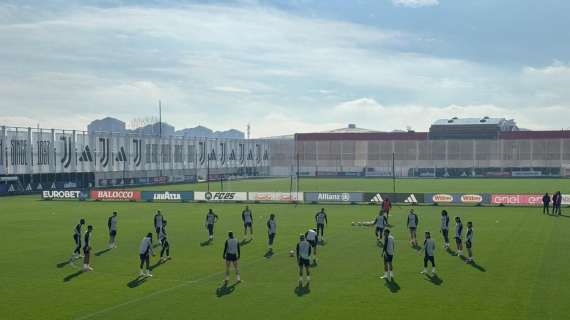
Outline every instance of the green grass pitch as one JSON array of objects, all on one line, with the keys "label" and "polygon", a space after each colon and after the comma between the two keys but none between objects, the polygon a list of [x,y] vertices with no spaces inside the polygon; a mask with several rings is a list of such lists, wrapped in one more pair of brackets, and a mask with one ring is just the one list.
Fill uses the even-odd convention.
[{"label": "green grass pitch", "polygon": [[[378,209],[368,205],[253,204],[255,240],[242,247],[241,269],[243,282],[227,292],[216,291],[223,279],[224,264],[222,258],[223,242],[228,229],[242,235],[241,210],[245,204],[161,203],[42,201],[37,196],[0,197],[0,220],[3,226],[0,236],[4,251],[0,260],[0,319],[381,319],[567,319],[570,312],[570,252],[570,218],[543,215],[538,208],[417,206],[420,222],[417,235],[423,241],[423,231],[431,230],[437,243],[436,261],[441,282],[433,282],[420,273],[424,257],[410,247],[405,222],[407,207],[395,207],[391,215],[392,230],[396,239],[395,284],[389,285],[378,277],[382,271],[382,260],[371,227],[351,227],[351,221],[372,220]],[[466,191],[523,192],[570,191],[569,180],[403,180],[398,182],[398,191]],[[319,266],[313,269],[310,291],[302,293],[295,291],[298,279],[296,261],[287,253],[294,248],[299,234],[314,226],[314,212],[325,206],[329,217],[326,245],[319,247]],[[151,230],[155,209],[161,209],[167,219],[173,259],[153,269],[154,277],[142,282],[135,281],[138,273],[138,246],[143,236]],[[119,212],[118,248],[92,257],[93,272],[79,273],[80,261],[75,265],[65,263],[73,250],[72,229],[81,216],[94,226],[94,253],[104,251],[107,243],[106,219],[114,209]],[[473,221],[475,230],[474,253],[478,268],[465,264],[461,259],[444,252],[439,231],[439,213],[443,208],[467,221]],[[301,190],[391,191],[391,181],[377,179],[301,179]],[[224,189],[257,191],[288,190],[290,182],[284,179],[227,182]],[[265,222],[270,213],[277,214],[278,228],[274,256],[266,259],[267,241]],[[207,235],[204,226],[205,213],[211,206],[219,216],[214,244],[201,246]],[[204,184],[146,188],[151,189],[206,189]]]}]

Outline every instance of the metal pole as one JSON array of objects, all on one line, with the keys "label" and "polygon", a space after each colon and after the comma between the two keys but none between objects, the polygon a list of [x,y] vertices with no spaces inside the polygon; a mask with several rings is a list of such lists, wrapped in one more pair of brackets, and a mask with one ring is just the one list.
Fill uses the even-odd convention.
[{"label": "metal pole", "polygon": [[297,152],[297,190],[295,191],[299,192],[300,176],[300,171],[299,173],[300,167],[300,162],[299,155]]},{"label": "metal pole", "polygon": [[209,177],[210,167],[210,161],[209,156],[206,152],[207,160],[207,178],[206,176],[207,180],[207,191],[210,192],[210,181]]},{"label": "metal pole", "polygon": [[392,168],[393,186],[393,193],[396,193],[396,182],[395,165],[395,152],[393,152],[392,163]]}]

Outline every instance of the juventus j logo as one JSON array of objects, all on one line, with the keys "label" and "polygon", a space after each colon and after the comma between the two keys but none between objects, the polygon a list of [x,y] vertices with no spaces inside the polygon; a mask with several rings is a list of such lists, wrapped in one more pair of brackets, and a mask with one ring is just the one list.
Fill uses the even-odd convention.
[{"label": "juventus j logo", "polygon": [[226,160],[226,144],[224,143],[220,143],[220,147],[221,153],[220,160],[222,165],[225,164]]},{"label": "juventus j logo", "polygon": [[208,155],[208,160],[213,161],[217,160],[217,156],[215,150],[216,149],[212,149],[210,153]]},{"label": "juventus j logo", "polygon": [[247,160],[254,160],[253,151],[252,149],[249,149],[248,153]]},{"label": "juventus j logo", "polygon": [[199,162],[202,166],[205,162],[206,158],[206,146],[204,142],[199,142]]},{"label": "juventus j logo", "polygon": [[229,157],[229,161],[234,161],[236,160],[236,156],[235,151],[236,150],[232,149]]},{"label": "juventus j logo", "polygon": [[239,144],[239,158],[240,164],[243,164],[245,160],[245,145],[243,144]]},{"label": "juventus j logo", "polygon": [[109,139],[107,138],[99,138],[99,143],[100,141],[102,151],[102,155],[100,159],[101,166],[104,168],[108,165],[109,160],[110,156],[110,150]]},{"label": "juventus j logo", "polygon": [[263,160],[265,161],[269,160],[269,157],[267,149],[265,150],[264,151]]},{"label": "juventus j logo", "polygon": [[61,160],[61,164],[62,163],[64,168],[68,168],[70,166],[72,158],[71,143],[71,137],[63,136],[59,137],[61,138],[59,139],[63,141],[63,144],[64,154]]},{"label": "juventus j logo", "polygon": [[255,145],[256,149],[256,162],[259,163],[261,162],[261,146],[258,144]]},{"label": "juventus j logo", "polygon": [[136,167],[140,166],[142,159],[142,140],[138,139],[133,139],[133,143],[135,147],[135,153],[134,162]]},{"label": "juventus j logo", "polygon": [[116,157],[115,156],[115,161],[120,162],[128,161],[127,160],[127,159],[125,151],[123,147],[120,147],[119,151]]},{"label": "juventus j logo", "polygon": [[92,162],[93,160],[92,154],[90,150],[89,146],[86,145],[79,159],[80,162]]}]

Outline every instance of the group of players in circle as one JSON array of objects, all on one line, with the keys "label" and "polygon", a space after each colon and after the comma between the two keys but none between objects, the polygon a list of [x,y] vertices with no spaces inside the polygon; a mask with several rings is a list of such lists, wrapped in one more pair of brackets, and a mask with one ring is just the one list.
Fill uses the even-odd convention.
[{"label": "group of players in circle", "polygon": [[[365,226],[374,226],[376,239],[378,244],[381,248],[381,255],[384,260],[384,272],[381,278],[391,282],[394,275],[393,270],[393,262],[395,247],[395,242],[394,238],[391,234],[390,227],[388,220],[391,206],[383,205],[380,210],[375,220],[366,222],[353,222],[352,225]],[[431,271],[434,276],[436,273],[435,257],[436,245],[430,231],[425,231],[425,237],[422,248],[418,245],[417,234],[417,229],[419,225],[419,218],[414,209],[410,209],[407,217],[406,224],[409,231],[410,240],[410,245],[414,248],[423,251],[424,254],[422,274],[428,274],[428,261],[432,267]],[[455,219],[455,233],[454,237],[457,250],[454,254],[463,258],[466,263],[474,263],[473,256],[473,241],[474,235],[473,224],[471,221],[467,222],[467,230],[465,238],[465,246],[467,250],[467,257],[463,257],[463,223],[458,215]],[[440,231],[443,237],[445,250],[451,251],[449,241],[450,219],[446,210],[442,210],[441,217]]]},{"label": "group of players in circle", "polygon": [[[316,228],[299,235],[299,241],[296,246],[296,250],[290,252],[290,256],[295,256],[299,267],[299,287],[303,286],[303,279],[307,287],[310,282],[310,268],[317,265],[317,245],[324,242],[324,232],[325,226],[328,222],[324,207],[315,215]],[[353,222],[352,225],[375,226],[375,234],[384,262],[384,272],[381,278],[391,282],[393,275],[393,260],[395,248],[395,241],[390,230],[389,218],[390,206],[383,205],[374,221],[364,222]],[[436,275],[435,253],[436,245],[430,232],[426,230],[423,248],[419,246],[416,232],[419,225],[419,216],[410,208],[406,224],[409,230],[410,244],[415,248],[424,252],[423,267],[422,274],[428,274],[428,261],[432,267],[431,274]],[[88,225],[83,237],[83,248],[81,233],[86,220],[82,218],[75,227],[73,233],[75,248],[69,261],[83,258],[83,271],[87,272],[93,270],[90,264],[93,225]],[[241,254],[240,243],[233,232],[229,230],[222,255],[226,265],[224,285],[228,284],[231,266],[235,269],[237,283],[241,282],[239,267],[239,261]],[[463,256],[463,223],[458,215],[455,219],[455,233],[454,237],[457,249],[455,255],[463,257],[467,263],[473,263],[473,241],[474,233],[472,221],[467,222],[467,228],[465,246],[467,250],[467,257]],[[170,244],[167,237],[167,220],[158,209],[153,222],[157,238],[161,247],[159,264],[170,260]],[[140,267],[140,277],[152,277],[150,266],[150,255],[155,256],[153,248],[153,233],[149,232],[142,240],[139,247]],[[247,205],[242,212],[242,219],[244,226],[244,238],[242,244],[253,240],[253,213]],[[273,255],[273,246],[277,229],[276,215],[271,213],[266,223],[268,239],[268,253]],[[449,240],[450,219],[446,210],[442,210],[440,229],[444,242],[444,249],[451,250]],[[117,212],[113,212],[108,221],[109,240],[108,245],[110,249],[116,248],[117,222]],[[205,224],[208,234],[208,244],[214,240],[214,226],[220,217],[210,208],[205,219]]]},{"label": "group of players in circle", "polygon": [[[324,208],[315,214],[316,228],[299,235],[299,241],[296,246],[296,251],[290,251],[291,256],[296,256],[299,269],[299,286],[303,286],[303,273],[305,277],[305,286],[310,284],[310,266],[316,266],[317,262],[316,254],[318,244],[324,242],[324,232],[325,226],[328,222],[326,213]],[[70,261],[83,258],[83,271],[86,272],[94,270],[90,265],[93,225],[88,225],[82,241],[82,229],[86,222],[82,217],[74,228],[73,235],[75,246]],[[231,266],[235,269],[237,283],[241,282],[239,267],[239,261],[241,254],[240,243],[233,232],[229,231],[224,247],[223,256],[226,266],[224,285],[228,284]],[[163,263],[171,259],[170,252],[170,244],[168,240],[166,231],[167,221],[160,210],[156,211],[153,223],[161,251],[159,263]],[[153,233],[149,232],[141,241],[139,249],[140,265],[140,277],[152,277],[149,257],[154,256]],[[246,243],[253,240],[253,213],[247,205],[242,213],[242,219],[244,226],[244,238],[241,243]],[[108,219],[107,225],[109,233],[108,250],[117,248],[116,242],[118,217],[116,210]],[[275,213],[270,215],[267,221],[268,249],[268,254],[273,255],[273,244],[276,236],[277,224]],[[214,240],[214,226],[219,218],[211,208],[206,215],[205,224],[208,234],[208,244]]]}]

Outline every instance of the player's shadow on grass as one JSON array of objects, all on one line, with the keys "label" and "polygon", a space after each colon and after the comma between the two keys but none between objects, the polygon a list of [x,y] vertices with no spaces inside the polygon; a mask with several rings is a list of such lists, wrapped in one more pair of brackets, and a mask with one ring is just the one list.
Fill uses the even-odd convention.
[{"label": "player's shadow on grass", "polygon": [[426,275],[426,280],[432,283],[437,286],[441,286],[443,284],[443,280],[436,274],[431,275],[427,274]]},{"label": "player's shadow on grass", "polygon": [[466,262],[466,264],[482,272],[486,272],[486,269],[482,266],[478,264],[474,261],[470,262],[467,262],[467,258],[463,256],[461,256],[461,259]]},{"label": "player's shadow on grass", "polygon": [[310,289],[309,284],[304,285],[306,286],[301,286],[299,285],[295,287],[294,292],[298,297],[302,297],[310,293]]},{"label": "player's shadow on grass", "polygon": [[70,264],[73,260],[71,259],[64,261],[57,264],[56,265],[57,268],[62,268]]},{"label": "player's shadow on grass", "polygon": [[446,248],[446,252],[451,256],[455,256],[457,255],[456,252],[455,252],[449,248]]},{"label": "player's shadow on grass", "polygon": [[200,246],[204,247],[205,246],[210,246],[208,245],[212,244],[213,241],[210,239],[207,240],[200,243]]},{"label": "player's shadow on grass", "polygon": [[268,250],[264,255],[264,257],[268,259],[272,257],[274,254],[275,253],[271,250]]},{"label": "player's shadow on grass", "polygon": [[84,272],[81,270],[79,270],[67,276],[63,279],[64,282],[68,282],[81,275]]},{"label": "player's shadow on grass", "polygon": [[108,248],[101,250],[95,253],[95,256],[100,256],[112,250],[110,249],[112,248]]},{"label": "player's shadow on grass", "polygon": [[395,293],[399,292],[401,288],[400,287],[397,282],[393,279],[390,281],[386,280],[385,285],[390,291],[391,293]]},{"label": "player's shadow on grass", "polygon": [[219,298],[230,294],[234,292],[236,287],[238,283],[235,283],[229,286],[225,284],[217,288],[216,289],[216,296]]},{"label": "player's shadow on grass", "polygon": [[149,266],[149,270],[153,271],[155,269],[159,267],[165,263],[165,261],[161,260],[159,260],[154,263],[154,264]]},{"label": "player's shadow on grass", "polygon": [[138,276],[138,277],[128,282],[127,285],[130,288],[136,288],[138,287],[147,281],[147,277],[142,276]]},{"label": "player's shadow on grass", "polygon": [[412,246],[413,249],[417,251],[421,251],[422,250],[422,246],[416,244]]},{"label": "player's shadow on grass", "polygon": [[252,239],[247,240],[245,239],[241,241],[240,244],[242,246],[248,245],[248,244],[252,242]]}]

